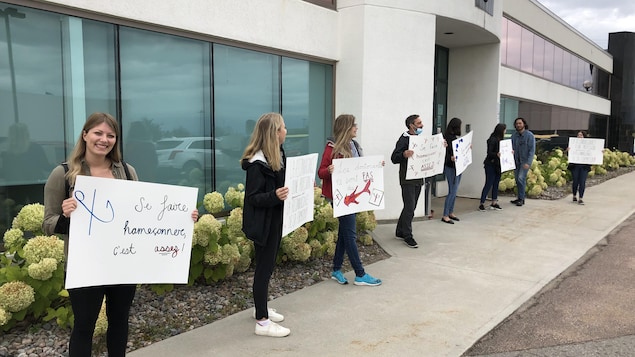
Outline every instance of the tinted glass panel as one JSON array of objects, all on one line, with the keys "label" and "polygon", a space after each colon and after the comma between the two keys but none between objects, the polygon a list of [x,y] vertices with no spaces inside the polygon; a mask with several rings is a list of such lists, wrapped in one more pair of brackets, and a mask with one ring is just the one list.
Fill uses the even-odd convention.
[{"label": "tinted glass panel", "polygon": [[507,52],[507,64],[511,67],[521,69],[521,38],[522,30],[521,26],[511,21],[508,21]]}]

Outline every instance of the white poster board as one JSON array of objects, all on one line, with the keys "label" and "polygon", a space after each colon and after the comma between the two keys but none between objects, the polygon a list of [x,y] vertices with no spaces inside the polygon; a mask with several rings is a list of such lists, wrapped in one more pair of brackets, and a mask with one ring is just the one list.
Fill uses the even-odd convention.
[{"label": "white poster board", "polygon": [[383,156],[368,156],[364,157],[338,159],[334,159],[332,163],[334,167],[332,175],[332,185],[334,217],[337,217],[359,212],[384,209],[384,189],[383,166],[384,160]]},{"label": "white poster board", "polygon": [[604,139],[571,137],[569,140],[569,145],[568,159],[569,163],[597,165],[602,165],[603,159]]},{"label": "white poster board", "polygon": [[427,135],[409,136],[409,150],[413,150],[414,154],[408,159],[406,174],[407,180],[429,177],[442,173],[443,169],[446,149],[444,145],[444,139],[442,134]]},{"label": "white poster board", "polygon": [[285,236],[301,226],[305,223],[313,220],[314,206],[314,191],[318,154],[315,153],[307,155],[294,157],[288,157],[286,163],[285,186],[289,188],[289,194],[287,198],[284,202],[283,225],[282,236]]},{"label": "white poster board", "polygon": [[125,180],[119,180],[87,176],[77,176],[73,197],[78,201],[77,209],[71,214],[66,281],[65,289],[112,284],[139,284],[166,283],[185,284],[188,280],[194,223],[190,215],[196,207],[198,189],[194,188]]},{"label": "white poster board", "polygon": [[511,139],[500,140],[500,148],[499,146],[501,168],[501,172],[512,170],[516,169],[513,153],[513,149]]},{"label": "white poster board", "polygon": [[461,137],[456,139],[451,143],[455,159],[456,175],[460,175],[472,162],[472,142],[473,132],[470,132],[465,135]]}]

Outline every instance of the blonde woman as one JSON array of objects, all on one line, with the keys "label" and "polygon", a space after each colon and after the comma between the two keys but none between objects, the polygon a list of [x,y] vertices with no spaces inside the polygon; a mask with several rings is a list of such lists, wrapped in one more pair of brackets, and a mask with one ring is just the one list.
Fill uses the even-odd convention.
[{"label": "blonde woman", "polygon": [[[53,169],[45,185],[44,192],[44,211],[43,231],[48,235],[61,234],[65,242],[65,253],[68,253],[68,235],[71,214],[77,207],[77,201],[71,194],[78,174],[105,178],[139,180],[134,167],[122,162],[119,146],[120,133],[118,124],[114,117],[106,113],[93,113],[87,118],[75,146],[66,163],[68,172],[60,165]],[[129,310],[135,295],[136,285],[132,284],[95,286],[71,289],[68,290],[74,316],[74,326],[72,330],[69,345],[69,356],[91,356],[93,334],[96,321],[105,296],[108,323],[107,336],[107,348],[109,356],[125,356],[127,343]],[[193,220],[198,219],[198,210],[193,210],[192,215]]]},{"label": "blonde woman", "polygon": [[[333,131],[334,138],[329,138],[326,145],[318,171],[318,175],[322,180],[322,193],[332,203],[332,181],[331,176],[334,170],[333,159],[342,158],[360,157],[363,155],[361,147],[354,139],[357,133],[357,126],[354,115],[342,114],[335,119]],[[341,270],[345,252],[356,274],[354,285],[377,286],[381,285],[382,281],[366,273],[361,262],[356,242],[357,237],[356,224],[356,213],[338,217],[339,222],[338,237],[333,262],[332,279],[343,285],[349,284]]]},{"label": "blonde woman", "polygon": [[242,156],[241,164],[246,173],[245,195],[243,213],[243,230],[248,239],[254,241],[255,251],[255,269],[252,289],[255,308],[253,316],[256,320],[255,335],[275,337],[284,337],[290,335],[290,330],[277,323],[284,320],[284,316],[267,307],[269,282],[274,269],[282,235],[283,201],[288,197],[289,189],[284,186],[286,157],[282,145],[285,140],[287,132],[283,118],[279,113],[268,113],[261,116],[256,124],[250,140]]}]

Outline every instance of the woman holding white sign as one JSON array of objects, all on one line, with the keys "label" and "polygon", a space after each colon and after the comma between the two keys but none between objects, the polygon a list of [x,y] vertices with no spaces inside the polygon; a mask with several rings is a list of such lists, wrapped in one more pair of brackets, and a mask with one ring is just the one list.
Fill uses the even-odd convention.
[{"label": "woman holding white sign", "polygon": [[490,209],[501,210],[503,209],[498,205],[498,197],[499,183],[501,178],[500,147],[500,141],[504,139],[504,135],[506,130],[506,124],[502,123],[498,123],[495,127],[487,141],[487,152],[484,164],[486,179],[482,192],[480,200],[479,211],[485,211],[485,207],[484,205],[488,194],[491,189],[491,200]]},{"label": "woman holding white sign", "polygon": [[290,330],[276,323],[284,320],[284,316],[267,307],[269,282],[275,266],[277,255],[282,237],[284,200],[288,198],[289,188],[284,186],[286,158],[282,145],[285,140],[287,132],[283,118],[279,113],[268,113],[261,116],[257,122],[248,144],[242,156],[242,167],[246,172],[245,194],[243,212],[243,231],[248,238],[254,242],[255,250],[255,269],[252,289],[255,308],[253,317],[257,319],[255,330],[256,335],[275,337],[284,337],[290,335]]},{"label": "woman holding white sign", "polygon": [[[358,157],[362,157],[362,149],[353,138],[356,137],[357,127],[354,116],[349,114],[342,114],[335,119],[333,131],[334,138],[328,138],[317,175],[323,180],[322,193],[329,201],[333,202],[332,183],[332,175],[334,168],[333,159]],[[381,285],[381,280],[373,277],[365,272],[359,254],[357,246],[356,213],[338,217],[339,222],[338,237],[333,262],[332,279],[343,285],[349,283],[341,271],[345,252],[347,254],[356,276],[354,280],[354,285],[377,286]]]},{"label": "woman holding white sign", "polygon": [[[588,174],[591,169],[591,165],[585,164],[581,164],[569,163],[568,168],[572,174],[572,192],[573,196],[572,201],[577,203],[581,205],[584,205],[583,197],[585,192],[585,185]],[[586,136],[582,130],[577,133],[577,138],[585,138]],[[568,152],[570,148],[568,146],[567,151]],[[579,193],[579,199],[576,197]]]},{"label": "woman holding white sign", "polygon": [[459,219],[454,213],[454,207],[459,185],[461,179],[461,175],[456,175],[456,167],[455,163],[456,157],[454,154],[452,146],[452,142],[461,136],[461,120],[458,118],[452,118],[448,124],[444,136],[445,139],[448,144],[446,148],[446,154],[444,168],[444,175],[448,184],[448,193],[445,199],[443,217],[440,219],[445,223],[454,224],[454,221],[459,221]]},{"label": "woman holding white sign", "polygon": [[[119,147],[120,132],[118,122],[108,113],[93,113],[87,119],[73,150],[65,164],[55,167],[49,176],[44,189],[44,213],[43,230],[47,235],[61,234],[65,242],[65,253],[68,253],[68,236],[71,214],[77,207],[77,200],[71,195],[78,175],[84,175],[104,178],[138,180],[137,173],[133,167],[123,162]],[[109,356],[125,356],[128,336],[128,320],[130,308],[135,295],[136,285],[132,284],[96,286],[68,289],[69,295],[74,316],[74,324],[69,341],[69,356],[91,356],[92,340],[96,322],[105,297],[108,324],[107,335],[107,348]],[[191,217],[196,221],[199,211],[194,210]]]}]

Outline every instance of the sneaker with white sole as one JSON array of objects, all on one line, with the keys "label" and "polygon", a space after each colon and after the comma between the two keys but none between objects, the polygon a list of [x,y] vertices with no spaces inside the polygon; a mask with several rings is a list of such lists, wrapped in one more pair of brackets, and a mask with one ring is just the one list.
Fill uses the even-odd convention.
[{"label": "sneaker with white sole", "polygon": [[360,277],[355,277],[354,283],[355,285],[366,286],[378,286],[382,284],[382,283],[381,279],[377,279],[366,273],[364,276]]},{"label": "sneaker with white sole", "polygon": [[502,210],[502,207],[496,203],[497,204],[491,204],[489,208],[492,210]]},{"label": "sneaker with white sole", "polygon": [[333,271],[330,278],[336,281],[340,284],[344,285],[348,284],[348,281],[340,270],[335,270],[337,271]]},{"label": "sneaker with white sole", "polygon": [[582,198],[581,197],[578,201],[579,206],[580,205],[584,205],[584,202]]},{"label": "sneaker with white sole", "polygon": [[[268,308],[268,317],[271,321],[276,322],[281,322],[284,320],[284,316],[282,314],[278,313],[277,314],[277,310],[272,308]],[[252,316],[255,320],[256,316],[256,312],[254,308]]]},{"label": "sneaker with white sole", "polygon": [[255,334],[260,336],[277,337],[287,337],[290,333],[290,329],[284,327],[270,320],[267,325],[263,326],[257,322],[255,329]]},{"label": "sneaker with white sole", "polygon": [[406,245],[411,248],[418,248],[418,245],[416,241],[412,238],[407,238],[403,240]]},{"label": "sneaker with white sole", "polygon": [[478,208],[479,211],[484,212],[485,212],[485,208],[483,204],[480,204]]}]

